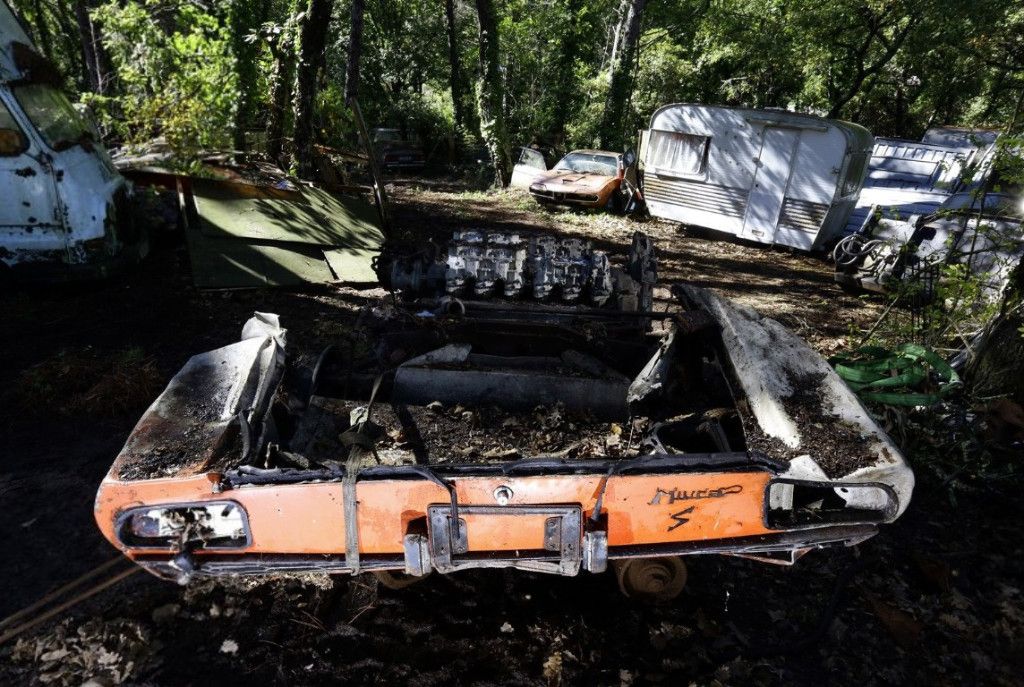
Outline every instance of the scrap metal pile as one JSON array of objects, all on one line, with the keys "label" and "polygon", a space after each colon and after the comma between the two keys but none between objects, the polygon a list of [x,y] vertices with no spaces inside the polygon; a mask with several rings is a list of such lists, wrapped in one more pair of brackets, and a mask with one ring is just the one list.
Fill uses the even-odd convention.
[{"label": "scrap metal pile", "polygon": [[837,243],[832,252],[837,283],[878,292],[895,291],[902,285],[918,299],[930,299],[943,271],[959,271],[973,276],[982,288],[981,300],[998,300],[1024,253],[1024,205],[1020,187],[1001,177],[998,161],[1001,153],[995,132],[931,128],[920,142],[877,138],[869,166],[866,184],[847,228],[852,232]]}]

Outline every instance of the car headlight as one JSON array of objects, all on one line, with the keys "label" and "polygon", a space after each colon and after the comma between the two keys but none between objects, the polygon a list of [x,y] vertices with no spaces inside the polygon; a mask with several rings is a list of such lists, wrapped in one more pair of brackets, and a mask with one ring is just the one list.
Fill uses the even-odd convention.
[{"label": "car headlight", "polygon": [[529,190],[533,192],[542,192],[546,190],[546,187],[542,184],[534,184],[529,187]]},{"label": "car headlight", "polygon": [[118,534],[123,544],[133,547],[151,547],[183,549],[201,549],[240,548],[250,544],[250,532],[246,513],[239,504],[229,501],[218,501],[192,504],[176,504],[136,508],[125,512],[119,517]]}]

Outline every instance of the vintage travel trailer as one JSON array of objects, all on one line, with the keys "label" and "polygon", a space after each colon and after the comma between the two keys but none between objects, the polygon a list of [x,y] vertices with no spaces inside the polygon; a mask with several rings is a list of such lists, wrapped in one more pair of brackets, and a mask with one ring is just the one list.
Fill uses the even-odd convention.
[{"label": "vintage travel trailer", "polygon": [[873,143],[871,132],[855,124],[778,110],[762,110],[675,103],[658,109],[652,117],[650,128],[641,133],[640,157],[643,173],[643,191],[651,215],[727,233],[761,243],[782,245],[808,251],[825,249],[842,236],[861,189]]},{"label": "vintage travel trailer", "polygon": [[147,242],[131,223],[128,183],[116,170],[95,134],[95,129],[71,104],[60,89],[61,79],[54,66],[41,56],[7,4],[0,0],[0,277],[54,280],[104,276],[126,263],[134,262],[147,251]]}]

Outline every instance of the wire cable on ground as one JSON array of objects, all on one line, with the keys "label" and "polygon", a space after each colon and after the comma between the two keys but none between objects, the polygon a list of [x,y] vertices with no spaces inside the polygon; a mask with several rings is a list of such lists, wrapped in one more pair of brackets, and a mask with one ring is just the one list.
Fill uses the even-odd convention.
[{"label": "wire cable on ground", "polygon": [[[0,637],[0,644],[3,644],[24,632],[37,626],[134,574],[143,569],[133,564],[132,566],[96,583],[67,600],[4,632]],[[0,628],[6,627],[23,618],[37,611],[88,581],[113,567],[118,563],[127,560],[119,555],[48,594],[32,604],[0,620]]]}]

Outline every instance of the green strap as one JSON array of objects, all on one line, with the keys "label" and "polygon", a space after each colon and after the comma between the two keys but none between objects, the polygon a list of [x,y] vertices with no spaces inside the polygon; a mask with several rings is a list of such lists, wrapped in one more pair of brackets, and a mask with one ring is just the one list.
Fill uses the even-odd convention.
[{"label": "green strap", "polygon": [[[948,363],[933,351],[917,344],[908,343],[900,346],[893,352],[876,346],[866,346],[851,353],[834,356],[830,361],[839,375],[863,400],[892,405],[911,406],[930,405],[938,402],[944,397],[961,386],[961,379]],[[934,392],[922,392],[914,389],[932,379],[937,382],[938,390]]]}]

